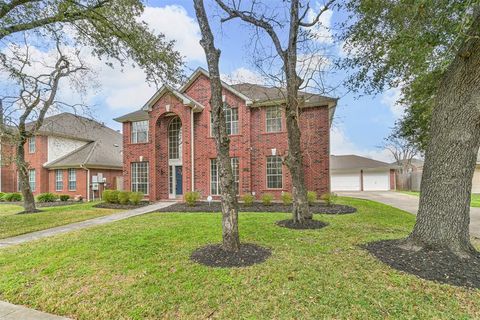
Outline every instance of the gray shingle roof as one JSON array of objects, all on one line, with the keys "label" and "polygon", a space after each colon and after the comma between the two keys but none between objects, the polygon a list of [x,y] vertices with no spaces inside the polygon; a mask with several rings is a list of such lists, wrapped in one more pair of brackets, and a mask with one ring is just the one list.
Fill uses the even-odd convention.
[{"label": "gray shingle roof", "polygon": [[330,155],[330,169],[333,170],[363,169],[386,168],[391,168],[393,169],[397,167],[388,163],[356,155]]},{"label": "gray shingle roof", "polygon": [[[286,89],[282,88],[262,86],[262,85],[247,83],[242,83],[233,85],[231,86],[238,91],[247,96],[254,101],[255,104],[261,104],[265,102],[271,101],[286,100]],[[298,91],[299,96],[305,100],[305,106],[319,106],[323,105],[336,104],[337,99],[317,94],[300,91]]]},{"label": "gray shingle roof", "polygon": [[[38,133],[39,135],[56,136],[86,141],[87,144],[60,158],[46,164],[45,168],[59,168],[84,166],[94,168],[122,168],[122,134],[96,121],[80,116],[69,113],[63,113],[45,118],[44,122]],[[27,125],[32,126],[33,122]]]}]

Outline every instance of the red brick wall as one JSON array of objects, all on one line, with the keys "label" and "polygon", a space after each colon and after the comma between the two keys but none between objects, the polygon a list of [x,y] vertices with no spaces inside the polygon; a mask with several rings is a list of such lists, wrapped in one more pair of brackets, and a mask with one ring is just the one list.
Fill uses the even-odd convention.
[{"label": "red brick wall", "polygon": [[[76,177],[77,183],[76,190],[68,190],[68,169],[62,169],[63,173],[63,190],[56,190],[56,181],[55,170],[49,170],[48,172],[49,188],[48,192],[59,194],[64,194],[69,195],[73,197],[80,195],[85,199],[87,199],[87,170],[82,168],[76,168]],[[116,189],[116,178],[123,175],[121,170],[99,169],[90,169],[90,176],[98,175],[98,173],[102,173],[107,180],[106,184],[105,186],[101,185],[99,191],[95,191],[95,198],[98,199],[105,188],[112,189]],[[93,199],[93,190],[90,193],[90,198]],[[92,179],[90,177],[90,183],[92,183]]]},{"label": "red brick wall", "polygon": [[[124,140],[124,181],[126,190],[130,190],[131,163],[139,160],[142,155],[144,161],[149,161],[150,175],[150,199],[168,199],[168,151],[167,130],[169,121],[173,118],[171,113],[179,116],[182,122],[183,146],[183,187],[184,193],[191,190],[191,166],[190,107],[184,105],[173,95],[165,94],[153,107],[150,113],[149,142],[140,144],[130,144],[131,123],[123,124]],[[245,105],[244,101],[228,91],[224,90],[226,101],[233,108],[238,108],[239,120],[239,134],[231,136],[230,157],[239,157],[240,169],[240,194],[255,192],[258,197],[265,192],[274,193],[278,198],[282,191],[291,191],[291,180],[287,167],[283,167],[283,188],[272,190],[266,188],[266,157],[272,154],[271,148],[276,148],[278,155],[284,155],[288,148],[285,118],[282,133],[265,133],[265,108],[253,108]],[[304,152],[305,179],[308,190],[316,191],[319,195],[329,191],[329,113],[327,107],[305,108],[300,117],[300,124],[302,132],[302,148]],[[195,188],[204,197],[210,194],[210,160],[216,158],[215,141],[210,135],[209,79],[201,75],[185,90],[187,94],[205,106],[202,112],[194,114]],[[170,112],[166,113],[166,104],[170,105]]]},{"label": "red brick wall", "polygon": [[17,192],[17,175],[13,158],[14,154],[14,149],[12,145],[4,143],[1,150],[2,152],[1,175],[1,182],[0,191],[6,193],[13,192]]}]

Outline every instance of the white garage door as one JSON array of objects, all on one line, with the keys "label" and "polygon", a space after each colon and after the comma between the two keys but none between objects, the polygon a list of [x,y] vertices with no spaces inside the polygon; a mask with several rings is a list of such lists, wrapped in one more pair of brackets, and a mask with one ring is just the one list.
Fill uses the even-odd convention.
[{"label": "white garage door", "polygon": [[331,191],[361,191],[360,182],[360,172],[352,172],[350,173],[331,173]]},{"label": "white garage door", "polygon": [[390,178],[389,171],[373,172],[367,172],[363,171],[363,177],[364,191],[386,191],[390,190]]},{"label": "white garage door", "polygon": [[480,193],[480,167],[477,167],[475,170],[472,182],[472,193]]}]

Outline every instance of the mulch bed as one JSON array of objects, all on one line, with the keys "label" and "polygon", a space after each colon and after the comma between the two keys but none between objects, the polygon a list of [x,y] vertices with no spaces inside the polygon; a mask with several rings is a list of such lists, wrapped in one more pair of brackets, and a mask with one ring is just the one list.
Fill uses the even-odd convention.
[{"label": "mulch bed", "polygon": [[278,226],[287,228],[292,229],[301,230],[316,229],[320,229],[326,227],[328,224],[324,222],[316,220],[310,219],[312,220],[307,220],[303,223],[296,223],[291,219],[287,219],[289,220],[283,220],[275,222]]},{"label": "mulch bed", "polygon": [[480,252],[475,257],[468,259],[461,258],[449,251],[436,251],[423,249],[416,252],[398,247],[402,240],[385,240],[376,242],[369,243],[363,246],[367,250],[382,262],[397,270],[412,274],[427,280],[431,280],[456,286],[471,288],[480,288]]},{"label": "mulch bed", "polygon": [[[83,203],[82,201],[56,201],[54,202],[37,202],[35,203],[36,207],[40,208],[53,207],[65,206],[72,205],[76,204]],[[19,201],[21,202],[0,202],[0,206],[2,204],[16,205],[19,206],[23,206],[23,202]]]},{"label": "mulch bed", "polygon": [[123,209],[127,210],[134,209],[146,206],[150,204],[151,203],[147,201],[143,201],[136,205],[128,204],[126,205],[111,203],[102,202],[93,206],[93,207],[97,208],[116,209]]},{"label": "mulch bed", "polygon": [[220,244],[212,244],[197,249],[191,254],[190,259],[195,262],[211,267],[218,267],[222,268],[235,267],[245,267],[264,262],[271,254],[271,250],[251,243],[242,243],[239,252],[228,252],[222,249]]},{"label": "mulch bed", "polygon": [[[203,201],[198,201],[195,206],[189,206],[185,203],[177,203],[165,208],[158,210],[160,212],[221,212],[221,204],[219,201],[210,203]],[[284,205],[281,203],[273,203],[270,205],[265,205],[260,202],[255,202],[249,206],[239,202],[239,211],[244,212],[284,212],[288,213],[292,211],[292,205]],[[337,205],[327,206],[326,204],[318,202],[310,206],[311,212],[321,214],[348,214],[356,212],[356,208],[344,205]]]}]

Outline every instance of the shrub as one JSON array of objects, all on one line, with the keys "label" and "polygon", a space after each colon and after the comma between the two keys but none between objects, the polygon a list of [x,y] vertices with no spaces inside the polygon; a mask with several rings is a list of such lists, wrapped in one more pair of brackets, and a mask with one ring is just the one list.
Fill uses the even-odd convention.
[{"label": "shrub", "polygon": [[251,206],[253,204],[254,200],[254,196],[251,194],[246,194],[242,196],[242,200],[246,206]]},{"label": "shrub", "polygon": [[55,194],[46,192],[48,193],[42,193],[37,196],[37,201],[40,202],[44,203],[49,202],[54,202],[57,200],[57,196]]},{"label": "shrub", "polygon": [[130,202],[135,205],[138,205],[143,198],[144,196],[145,195],[141,192],[131,192],[130,197]]},{"label": "shrub", "polygon": [[307,194],[307,200],[309,205],[310,205],[314,204],[317,200],[317,193],[313,191],[308,191]]},{"label": "shrub", "polygon": [[337,198],[337,194],[333,193],[326,193],[321,196],[321,200],[322,200],[329,206],[331,206],[336,203]]},{"label": "shrub", "polygon": [[195,191],[191,192],[186,192],[184,196],[184,199],[188,206],[195,206],[196,202],[200,199],[200,193]]},{"label": "shrub", "polygon": [[274,197],[273,195],[269,193],[266,193],[262,195],[261,199],[263,204],[266,205],[271,205],[272,201],[273,201]]},{"label": "shrub", "polygon": [[3,197],[3,201],[11,202],[15,202],[23,200],[22,199],[22,195],[19,193],[5,193]]},{"label": "shrub", "polygon": [[291,205],[292,203],[292,194],[288,192],[282,192],[281,199],[284,205]]},{"label": "shrub", "polygon": [[3,198],[5,194],[6,193],[0,192],[0,202],[5,201]]},{"label": "shrub", "polygon": [[115,190],[104,190],[102,194],[102,200],[108,203],[118,203],[119,201],[118,199],[119,191]]},{"label": "shrub", "polygon": [[70,195],[66,195],[64,194],[59,196],[60,201],[65,202],[69,200],[70,199]]},{"label": "shrub", "polygon": [[118,193],[118,202],[119,204],[124,205],[128,204],[130,198],[131,192],[125,191],[121,191],[119,192]]}]

